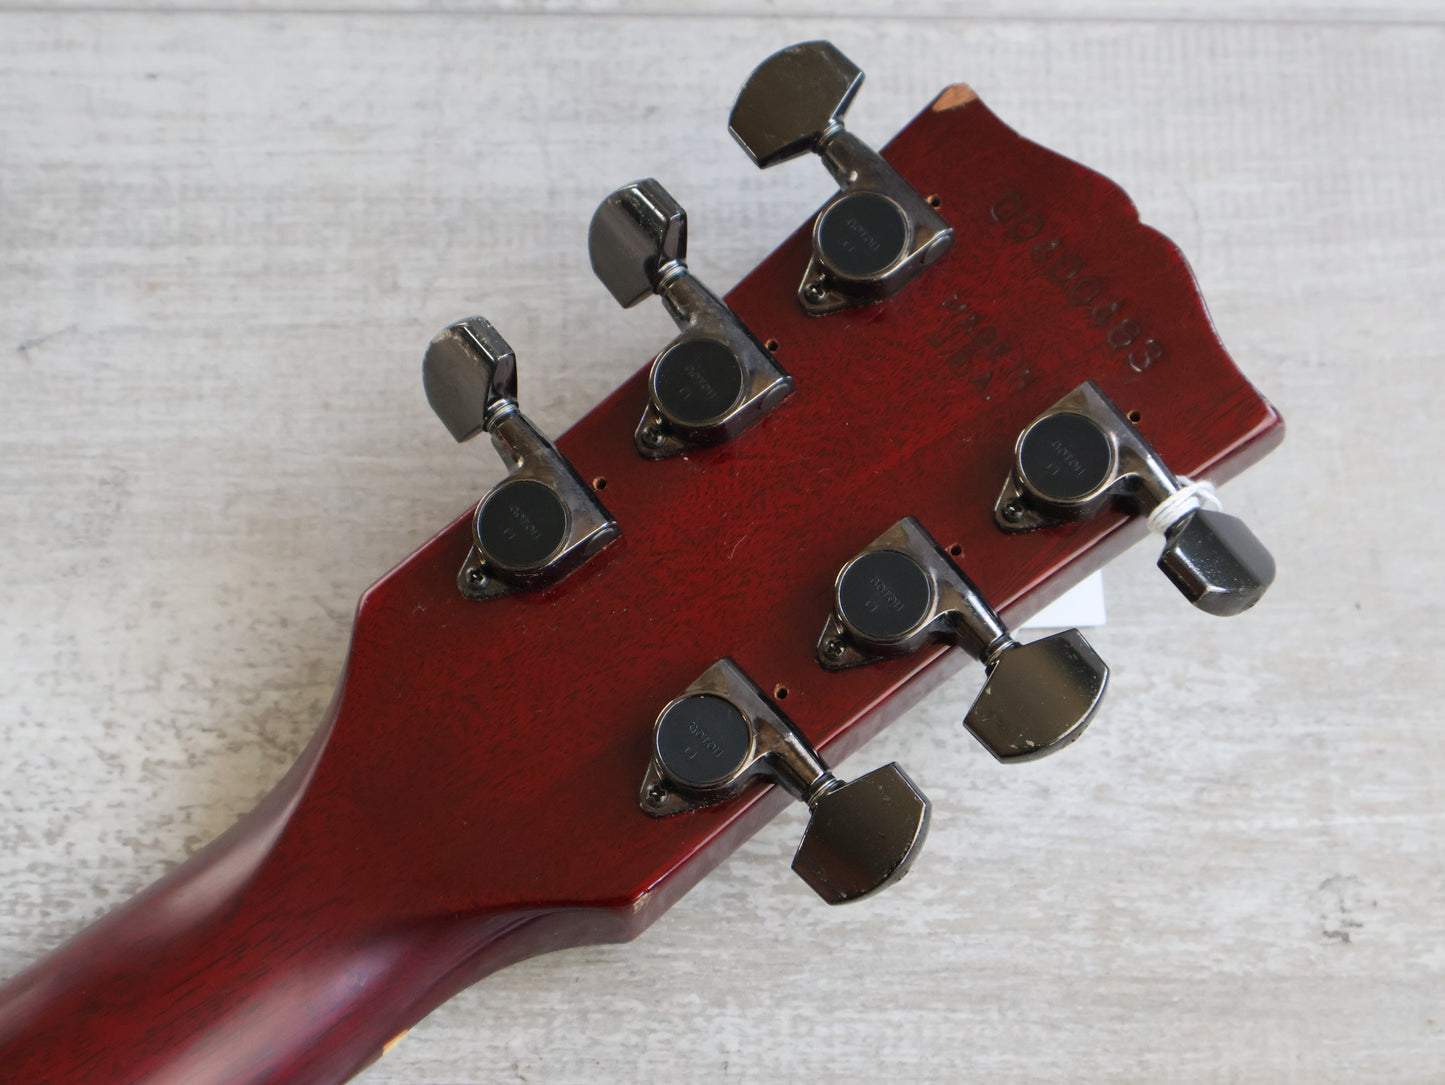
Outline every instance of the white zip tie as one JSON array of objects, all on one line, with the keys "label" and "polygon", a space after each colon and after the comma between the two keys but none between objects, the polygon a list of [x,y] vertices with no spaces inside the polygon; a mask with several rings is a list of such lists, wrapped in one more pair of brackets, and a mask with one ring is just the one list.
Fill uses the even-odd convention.
[{"label": "white zip tie", "polygon": [[1216,494],[1214,485],[1206,480],[1195,481],[1183,476],[1177,476],[1180,487],[1157,505],[1150,513],[1147,519],[1148,528],[1161,535],[1186,515],[1200,508],[1216,511],[1222,510],[1222,504]]}]

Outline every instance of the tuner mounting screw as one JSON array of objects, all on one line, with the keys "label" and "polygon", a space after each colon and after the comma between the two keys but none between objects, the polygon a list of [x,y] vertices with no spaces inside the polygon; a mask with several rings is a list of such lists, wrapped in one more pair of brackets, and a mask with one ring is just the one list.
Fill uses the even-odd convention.
[{"label": "tuner mounting screw", "polygon": [[827,287],[820,281],[816,281],[808,285],[805,292],[809,300],[815,303],[821,303],[827,298]]},{"label": "tuner mounting screw", "polygon": [[661,446],[664,442],[665,438],[659,429],[654,426],[645,426],[640,433],[641,441],[650,448],[656,448]]},{"label": "tuner mounting screw", "polygon": [[824,648],[824,654],[831,659],[839,659],[844,655],[845,649],[843,642],[838,637],[830,637],[825,641]]},{"label": "tuner mounting screw", "polygon": [[1002,515],[1004,519],[1010,523],[1015,523],[1022,519],[1023,515],[1023,510],[1021,506],[1016,503],[1008,503],[1002,510]]}]

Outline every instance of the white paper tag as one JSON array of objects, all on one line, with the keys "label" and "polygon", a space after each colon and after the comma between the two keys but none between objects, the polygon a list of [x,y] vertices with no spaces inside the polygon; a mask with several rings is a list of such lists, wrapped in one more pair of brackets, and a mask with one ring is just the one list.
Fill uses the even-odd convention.
[{"label": "white paper tag", "polygon": [[1101,571],[1091,575],[1022,624],[1018,628],[1051,629],[1096,627],[1106,625],[1106,614],[1102,575]]}]

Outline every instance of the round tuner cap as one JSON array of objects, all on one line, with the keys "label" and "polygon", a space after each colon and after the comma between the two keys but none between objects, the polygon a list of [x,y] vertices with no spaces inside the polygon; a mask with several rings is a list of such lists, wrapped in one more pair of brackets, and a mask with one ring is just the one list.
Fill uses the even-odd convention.
[{"label": "round tuner cap", "polygon": [[907,554],[897,550],[878,550],[863,554],[848,564],[840,576],[836,591],[836,603],[839,615],[855,634],[868,641],[881,642],[894,641],[916,630],[931,611],[934,593],[932,582],[917,561]]},{"label": "round tuner cap", "polygon": [[845,279],[868,280],[880,277],[905,254],[908,243],[908,223],[905,214],[896,202],[881,194],[865,192],[843,196],[832,203],[820,216],[815,237],[820,256],[831,272]]},{"label": "round tuner cap", "polygon": [[658,409],[670,420],[687,427],[700,427],[721,422],[736,406],[742,397],[744,388],[744,370],[739,358],[729,346],[715,339],[698,337],[684,339],[667,349],[656,361],[652,377],[652,389]]},{"label": "round tuner cap", "polygon": [[1103,429],[1087,416],[1063,411],[1040,419],[1027,429],[1020,441],[1018,463],[1021,481],[1047,500],[1067,503],[1081,500],[1098,492],[1111,478],[1114,471],[1115,455],[1113,446]]},{"label": "round tuner cap", "polygon": [[727,785],[748,763],[753,749],[753,733],[751,725],[739,709],[725,698],[711,694],[698,694],[681,698],[667,707],[657,721],[655,733],[655,751],[658,764],[665,774],[682,787],[693,790],[707,790]]},{"label": "round tuner cap", "polygon": [[555,556],[565,540],[569,516],[562,501],[551,487],[535,480],[517,479],[502,482],[479,506],[475,521],[476,540],[490,563],[505,570],[527,571],[542,568]]}]

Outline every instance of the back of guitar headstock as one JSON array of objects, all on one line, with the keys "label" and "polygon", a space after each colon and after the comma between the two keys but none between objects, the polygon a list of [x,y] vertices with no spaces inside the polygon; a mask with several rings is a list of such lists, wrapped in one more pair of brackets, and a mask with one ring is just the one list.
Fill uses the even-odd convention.
[{"label": "back of guitar headstock", "polygon": [[[790,789],[815,808],[798,869],[828,900],[850,899],[899,875],[927,829],[927,806],[901,771],[840,783],[826,770],[900,711],[899,691],[957,642],[988,663],[995,704],[976,706],[966,724],[1001,760],[1023,760],[1075,740],[1098,706],[1106,672],[1080,638],[1015,645],[998,621],[1035,610],[1144,532],[1126,507],[1143,493],[1185,519],[1200,499],[1165,470],[1223,481],[1269,449],[1283,435],[1278,416],[1239,373],[1215,337],[1185,261],[1111,182],[1012,133],[963,85],[948,88],[884,149],[885,168],[835,123],[861,78],[844,58],[799,52],[734,118],[734,132],[760,165],[817,149],[843,185],[871,198],[817,226],[845,254],[820,265],[810,221],[725,297],[739,349],[757,353],[757,410],[738,420],[656,431],[657,380],[645,367],[550,447],[517,411],[512,350],[484,320],[449,328],[427,355],[427,390],[455,437],[490,432],[516,469],[510,479],[365,593],[342,686],[312,747],[264,805],[200,855],[13,983],[0,1014],[17,1080],[135,1078],[167,1068],[171,1080],[336,1080],[356,1071],[389,1039],[464,985],[521,957],[572,944],[634,937],[780,807]],[[680,220],[660,187],[633,187],[594,230],[594,261],[622,302],[679,285]],[[1082,445],[1051,435],[1039,479],[1018,438],[1058,404],[1115,442],[1093,491],[1053,492],[1048,472],[1100,473]],[[1171,538],[1193,599],[1245,606],[1259,594],[1193,559],[1248,547],[1208,529],[1202,542]],[[683,716],[682,762],[674,761],[657,722],[667,708],[712,697],[745,709],[752,730],[740,739]],[[874,624],[876,606],[908,603],[886,555],[908,555],[928,583],[911,625]],[[773,129],[772,108],[818,75],[834,102]],[[892,809],[884,854],[848,853],[851,835]],[[869,271],[869,252],[886,246],[891,201],[913,216],[893,241],[903,257]],[[1018,713],[1047,698],[1053,731],[1018,726]],[[704,754],[737,769],[689,778],[687,760]],[[709,397],[708,361],[696,354],[687,394]],[[1047,507],[1009,510],[1023,474]],[[858,613],[840,571],[866,569]],[[743,770],[764,764],[783,788],[768,788]],[[606,245],[627,249],[613,267]]]},{"label": "back of guitar headstock", "polygon": [[[468,520],[460,520],[368,593],[361,611],[342,719],[318,771],[318,786],[367,790],[376,797],[376,836],[433,842],[407,855],[421,879],[457,910],[591,905],[626,915],[629,934],[640,929],[776,809],[781,797],[760,787],[673,817],[650,818],[638,804],[658,713],[718,660],[730,659],[815,748],[836,761],[889,718],[888,698],[945,650],[942,642],[865,667],[835,669],[819,664],[819,634],[830,619],[839,569],[892,526],[912,516],[994,608],[1016,618],[1038,608],[1140,536],[1142,521],[1111,505],[1091,517],[1021,534],[1001,529],[994,507],[1014,465],[1015,445],[1027,424],[1088,380],[1111,401],[1175,472],[1223,481],[1269,449],[1282,436],[1279,417],[1240,374],[1216,338],[1187,266],[1171,242],[1139,222],[1133,205],[1113,183],[1016,135],[961,84],[948,88],[882,152],[900,178],[953,229],[953,245],[884,300],[835,307],[807,305],[814,223],[803,226],[726,296],[728,307],[793,380],[793,393],[725,443],[656,458],[639,452],[650,377],[645,368],[556,442],[619,526],[622,535],[555,586],[473,601],[457,591],[456,570],[472,551]],[[428,756],[399,755],[395,736],[424,733]],[[373,701],[408,704],[402,729],[393,710],[369,711]]]}]

